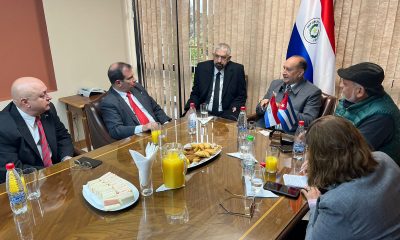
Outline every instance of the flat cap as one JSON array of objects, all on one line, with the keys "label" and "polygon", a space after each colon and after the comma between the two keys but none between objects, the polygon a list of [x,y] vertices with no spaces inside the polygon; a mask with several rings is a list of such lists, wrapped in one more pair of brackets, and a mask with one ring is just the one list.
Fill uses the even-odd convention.
[{"label": "flat cap", "polygon": [[368,89],[378,88],[381,89],[382,87],[382,83],[384,79],[384,70],[378,65],[374,63],[368,62],[363,62],[346,68],[342,68],[337,71],[338,74],[341,78],[355,82]]}]

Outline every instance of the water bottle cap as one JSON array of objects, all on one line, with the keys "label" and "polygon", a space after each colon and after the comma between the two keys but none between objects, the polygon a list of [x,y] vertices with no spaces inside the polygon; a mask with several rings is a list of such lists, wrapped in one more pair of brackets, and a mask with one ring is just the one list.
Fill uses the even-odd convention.
[{"label": "water bottle cap", "polygon": [[245,111],[246,109],[245,105],[244,107],[243,105],[240,109],[241,111]]},{"label": "water bottle cap", "polygon": [[195,103],[191,102],[190,105],[191,109],[192,107],[195,108]]},{"label": "water bottle cap", "polygon": [[254,141],[254,136],[250,135],[248,135],[247,138],[248,141]]},{"label": "water bottle cap", "polygon": [[265,162],[260,162],[260,166],[264,168],[265,168],[266,164]]},{"label": "water bottle cap", "polygon": [[302,120],[300,120],[298,124],[300,126],[304,126],[304,121]]},{"label": "water bottle cap", "polygon": [[6,169],[9,170],[14,169],[15,168],[14,163],[7,163],[6,165]]}]

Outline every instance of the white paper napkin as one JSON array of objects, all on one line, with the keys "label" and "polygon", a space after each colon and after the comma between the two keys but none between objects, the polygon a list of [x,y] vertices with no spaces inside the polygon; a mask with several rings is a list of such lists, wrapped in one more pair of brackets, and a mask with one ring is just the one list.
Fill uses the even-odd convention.
[{"label": "white paper napkin", "polygon": [[[275,198],[279,197],[279,196],[275,194],[270,191],[266,190],[262,188],[261,188],[260,192],[258,192],[255,196],[255,197],[270,198]],[[251,189],[251,185],[250,178],[246,177],[245,178],[246,197],[247,196],[253,197],[254,196],[254,192]]]},{"label": "white paper napkin", "polygon": [[307,186],[307,182],[308,180],[307,176],[298,175],[284,174],[283,176],[284,184],[288,186],[291,186],[300,188],[304,188]]},{"label": "white paper napkin", "polygon": [[210,116],[206,119],[204,119],[198,118],[198,119],[202,124],[206,124],[207,123],[214,118],[212,117],[214,116]]},{"label": "white paper napkin", "polygon": [[[227,155],[233,157],[243,160],[242,153],[238,152],[233,152],[235,153],[226,153]],[[257,163],[259,162],[253,157],[254,161]]]},{"label": "white paper napkin", "polygon": [[153,163],[158,149],[158,146],[156,146],[152,143],[148,143],[145,150],[146,156],[144,156],[140,153],[134,150],[129,150],[129,151],[134,162],[138,169],[139,173],[139,179],[141,184],[144,185],[148,185],[149,175]]},{"label": "white paper napkin", "polygon": [[[157,188],[156,192],[161,192],[170,190],[175,189],[179,189],[177,188],[169,188],[164,185],[166,184],[162,184],[159,188]],[[186,185],[181,186],[183,187]],[[179,188],[181,188],[180,186]]]},{"label": "white paper napkin", "polygon": [[269,130],[262,130],[258,132],[267,137],[269,137],[271,132],[273,131]]}]

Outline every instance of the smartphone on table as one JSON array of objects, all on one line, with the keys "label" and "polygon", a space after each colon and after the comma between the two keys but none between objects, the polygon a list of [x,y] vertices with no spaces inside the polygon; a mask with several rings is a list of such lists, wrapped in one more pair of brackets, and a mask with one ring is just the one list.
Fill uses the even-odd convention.
[{"label": "smartphone on table", "polygon": [[283,195],[292,198],[298,198],[300,194],[300,190],[299,188],[287,186],[279,183],[269,181],[265,183],[264,188],[266,190],[268,190],[279,195]]}]

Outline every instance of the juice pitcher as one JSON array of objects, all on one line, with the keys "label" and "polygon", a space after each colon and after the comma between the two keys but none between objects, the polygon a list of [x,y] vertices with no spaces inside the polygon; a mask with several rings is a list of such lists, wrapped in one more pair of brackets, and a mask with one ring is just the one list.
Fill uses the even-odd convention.
[{"label": "juice pitcher", "polygon": [[162,151],[162,168],[164,185],[168,188],[179,188],[185,185],[185,176],[187,169],[187,162],[186,158],[183,153],[183,149],[181,143],[168,143],[163,146]]}]

